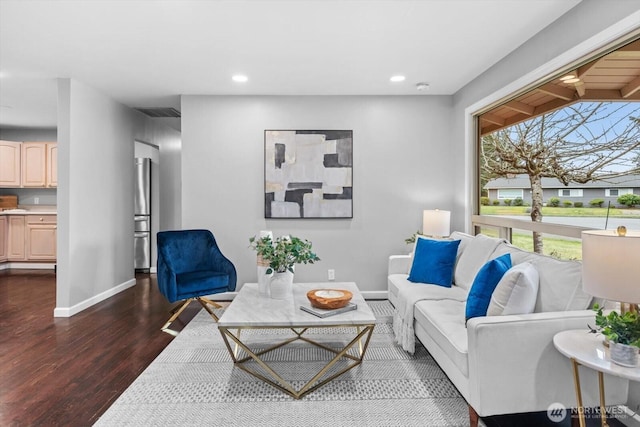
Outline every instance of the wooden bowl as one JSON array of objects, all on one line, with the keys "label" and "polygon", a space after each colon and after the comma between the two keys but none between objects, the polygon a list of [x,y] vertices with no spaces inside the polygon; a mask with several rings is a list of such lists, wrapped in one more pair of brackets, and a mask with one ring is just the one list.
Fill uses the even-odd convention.
[{"label": "wooden bowl", "polygon": [[350,291],[337,289],[315,289],[308,292],[307,296],[312,306],[322,309],[334,309],[341,308],[347,305],[352,298],[352,294]]}]

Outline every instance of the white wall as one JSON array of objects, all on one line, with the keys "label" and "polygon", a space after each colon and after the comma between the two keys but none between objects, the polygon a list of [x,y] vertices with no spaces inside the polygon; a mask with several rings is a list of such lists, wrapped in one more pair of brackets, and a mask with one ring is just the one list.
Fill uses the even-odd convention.
[{"label": "white wall", "polygon": [[[455,188],[449,178],[452,170],[460,167],[460,162],[452,156],[450,138],[451,97],[432,96],[384,97],[374,96],[274,97],[182,96],[182,130],[183,228],[211,228],[223,251],[237,267],[239,284],[256,281],[255,253],[248,248],[248,238],[263,229],[273,230],[276,235],[291,234],[311,240],[322,261],[316,265],[299,266],[296,281],[326,281],[328,268],[336,269],[336,281],[356,281],[361,289],[367,291],[385,291],[388,255],[408,252],[404,240],[421,226],[422,210],[430,208],[450,209]],[[354,138],[353,219],[300,220],[264,219],[264,129],[352,129]]]},{"label": "white wall", "polygon": [[57,141],[57,129],[41,128],[0,128],[0,139],[9,141],[30,142],[53,142]]},{"label": "white wall", "polygon": [[171,144],[180,137],[176,131],[155,123],[142,114],[116,102],[98,91],[75,80],[60,79],[58,85],[58,183],[58,261],[56,316],[69,316],[135,284],[133,262],[133,174],[134,140],[139,139],[160,145]]}]

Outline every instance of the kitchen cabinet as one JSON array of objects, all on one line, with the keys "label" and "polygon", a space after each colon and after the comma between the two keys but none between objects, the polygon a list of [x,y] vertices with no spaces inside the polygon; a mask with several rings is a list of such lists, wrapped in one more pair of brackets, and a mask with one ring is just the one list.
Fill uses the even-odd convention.
[{"label": "kitchen cabinet", "polygon": [[7,257],[8,261],[22,261],[26,260],[25,243],[25,219],[23,215],[10,215],[8,216]]},{"label": "kitchen cabinet", "polygon": [[17,142],[0,140],[0,187],[5,187],[16,188],[21,186],[21,143]]},{"label": "kitchen cabinet", "polygon": [[24,142],[22,145],[22,151],[21,155],[22,159],[21,165],[22,187],[45,187],[46,183],[46,153],[47,155],[46,143],[34,142]]},{"label": "kitchen cabinet", "polygon": [[0,216],[0,262],[7,261],[7,236],[8,232],[7,223],[7,216]]},{"label": "kitchen cabinet", "polygon": [[45,185],[48,187],[57,187],[57,161],[58,157],[57,152],[57,143],[53,142],[54,143],[46,143],[46,180]]},{"label": "kitchen cabinet", "polygon": [[56,261],[56,251],[57,219],[55,215],[29,215],[25,217],[26,234],[25,232],[26,259],[30,261]]},{"label": "kitchen cabinet", "polygon": [[0,141],[0,187],[19,188],[57,188],[57,142],[26,142]]}]

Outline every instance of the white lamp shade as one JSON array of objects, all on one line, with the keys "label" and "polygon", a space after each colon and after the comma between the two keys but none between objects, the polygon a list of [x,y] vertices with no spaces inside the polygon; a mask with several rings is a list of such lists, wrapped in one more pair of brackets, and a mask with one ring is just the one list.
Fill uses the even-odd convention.
[{"label": "white lamp shade", "polygon": [[640,231],[628,230],[625,236],[618,236],[615,230],[590,230],[582,232],[582,261],[583,287],[584,291],[591,295],[613,301],[629,303],[640,303]]},{"label": "white lamp shade", "polygon": [[435,209],[437,210],[423,210],[423,223],[422,234],[429,236],[438,236],[440,237],[449,236],[450,232],[450,211]]}]

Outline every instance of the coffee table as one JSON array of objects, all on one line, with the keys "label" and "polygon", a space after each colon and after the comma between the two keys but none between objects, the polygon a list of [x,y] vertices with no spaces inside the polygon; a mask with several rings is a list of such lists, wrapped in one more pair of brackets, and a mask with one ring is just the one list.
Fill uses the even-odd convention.
[{"label": "coffee table", "polygon": [[[361,363],[365,354],[374,329],[376,318],[353,282],[329,282],[325,283],[294,283],[292,296],[286,300],[279,300],[260,295],[257,283],[244,284],[237,295],[218,321],[217,325],[235,365],[239,368],[297,399],[317,389]],[[297,341],[302,341],[327,351],[330,358],[317,373],[310,373],[313,377],[298,389],[274,370],[267,354],[281,347]],[[310,305],[305,293],[313,289],[345,289],[354,293],[351,302],[357,304],[357,310],[342,313],[329,317],[321,318],[300,309],[301,304]],[[248,329],[292,330],[293,336],[269,344],[268,348],[260,349],[252,349],[248,338],[240,335]],[[349,335],[350,340],[340,348],[331,347],[308,337],[320,328],[338,328],[353,330]],[[347,362],[346,366],[339,369],[330,369],[339,362]],[[260,369],[255,368],[256,363]]]}]

